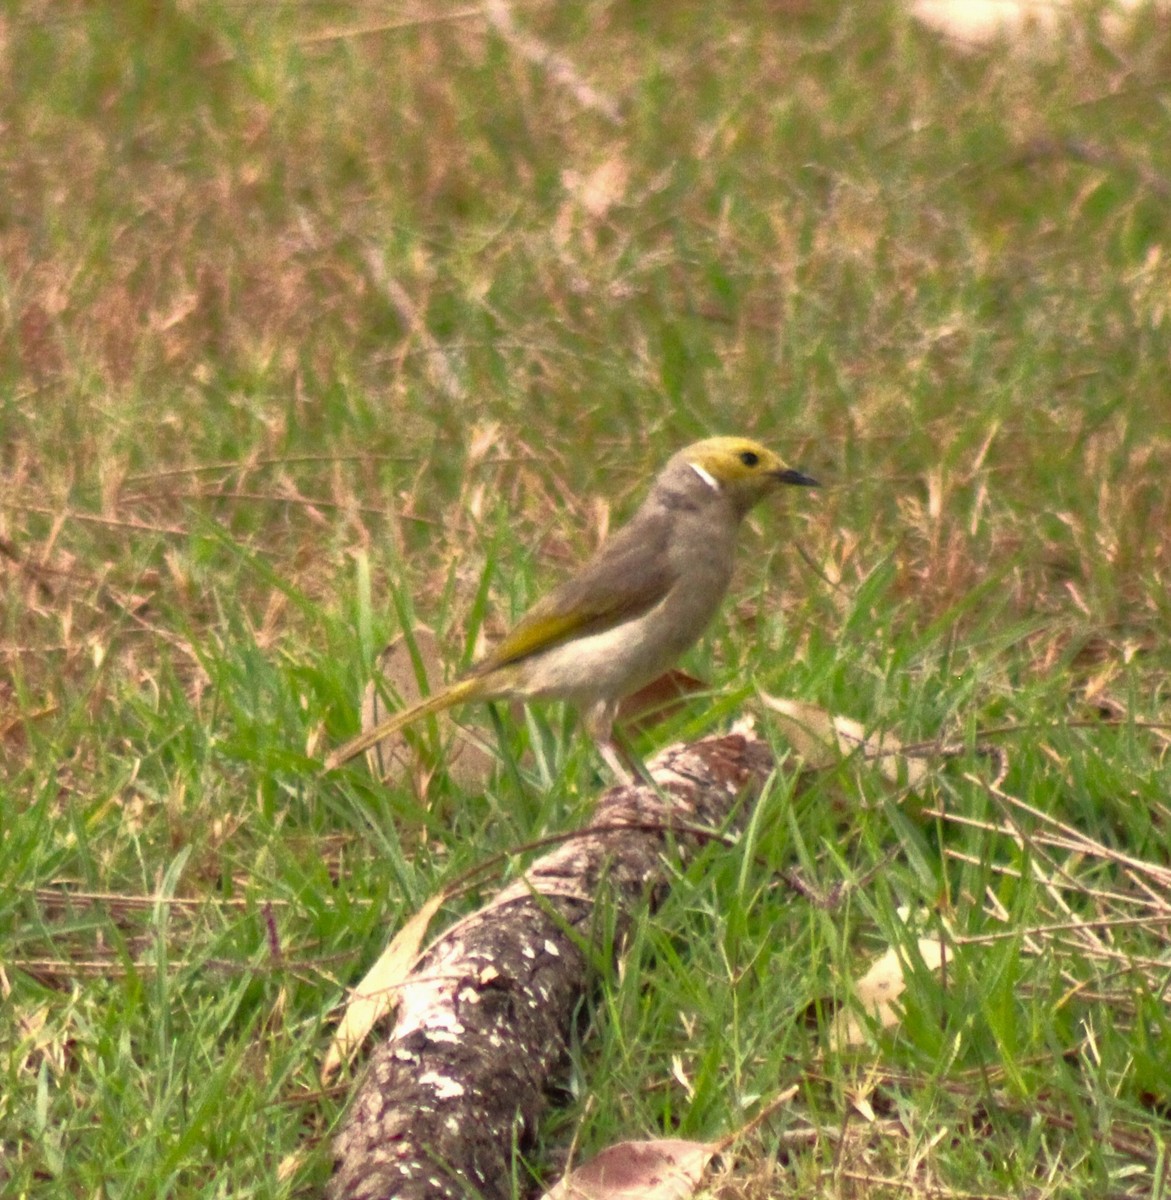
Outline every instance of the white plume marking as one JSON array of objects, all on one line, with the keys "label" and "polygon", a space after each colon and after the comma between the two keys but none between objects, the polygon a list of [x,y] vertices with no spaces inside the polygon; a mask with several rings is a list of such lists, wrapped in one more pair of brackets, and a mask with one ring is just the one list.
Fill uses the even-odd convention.
[{"label": "white plume marking", "polygon": [[699,477],[705,483],[713,490],[718,492],[720,489],[720,484],[708,471],[696,462],[691,462],[688,464]]}]

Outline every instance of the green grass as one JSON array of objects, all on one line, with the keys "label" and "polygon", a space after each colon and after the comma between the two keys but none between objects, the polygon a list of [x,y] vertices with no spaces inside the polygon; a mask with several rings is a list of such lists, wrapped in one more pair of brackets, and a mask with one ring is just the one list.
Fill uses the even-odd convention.
[{"label": "green grass", "polygon": [[[336,1006],[407,915],[444,882],[500,851],[580,821],[597,789],[597,760],[556,709],[517,727],[510,751],[537,751],[478,795],[437,780],[426,805],[353,769],[326,780],[321,755],[357,728],[359,693],[402,607],[439,630],[457,667],[633,510],[649,476],[679,444],[713,432],[751,432],[830,485],[756,514],[744,534],[739,581],[719,624],[683,665],[729,694],[753,681],[914,741],[956,744],[911,806],[855,759],[800,785],[787,759],[741,846],[710,846],[635,930],[575,1047],[565,1105],[551,1111],[533,1167],[633,1136],[723,1136],[790,1083],[799,1096],[746,1141],[728,1195],[1150,1196],[1165,1186],[1171,1110],[1168,743],[1171,604],[1171,290],[1167,22],[1148,12],[1121,41],[1078,30],[1046,54],[958,53],[887,5],[520,5],[513,16],[621,109],[619,123],[590,108],[473,13],[310,4],[122,3],[19,6],[0,24],[0,1000],[0,1179],[8,1196],[293,1196],[319,1189],[348,1089],[318,1082]],[[885,947],[950,929],[946,972],[913,971],[902,1025],[850,1053],[829,1046],[833,1007]],[[712,727],[699,704],[641,745]],[[847,884],[836,907],[820,907],[782,882],[790,868],[827,896]],[[1013,802],[1027,803],[1089,839],[1071,842]]]}]

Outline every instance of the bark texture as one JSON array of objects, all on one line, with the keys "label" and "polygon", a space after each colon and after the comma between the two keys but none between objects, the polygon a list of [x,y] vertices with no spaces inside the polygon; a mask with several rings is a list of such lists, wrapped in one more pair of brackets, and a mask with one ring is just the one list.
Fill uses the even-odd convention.
[{"label": "bark texture", "polygon": [[512,1194],[514,1148],[530,1145],[553,1077],[562,1063],[575,1012],[590,990],[592,978],[585,947],[592,944],[595,908],[602,899],[616,906],[619,931],[648,896],[653,903],[668,885],[662,859],[669,840],[679,856],[693,851],[704,835],[687,827],[719,828],[741,824],[774,762],[768,748],[756,738],[734,734],[664,751],[649,766],[663,797],[647,785],[616,787],[603,794],[589,828],[533,863],[526,874],[474,914],[457,923],[424,954],[402,992],[396,1025],[388,1040],[376,1050],[337,1140],[330,1200],[459,1200],[471,1196],[502,1200]]}]

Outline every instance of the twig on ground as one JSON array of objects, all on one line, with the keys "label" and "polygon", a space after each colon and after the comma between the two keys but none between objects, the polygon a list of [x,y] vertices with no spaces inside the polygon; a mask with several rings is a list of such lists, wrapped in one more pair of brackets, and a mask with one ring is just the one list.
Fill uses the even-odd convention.
[{"label": "twig on ground", "polygon": [[506,0],[487,0],[484,10],[490,26],[510,47],[533,65],[546,72],[553,81],[568,91],[581,107],[596,112],[616,127],[624,123],[619,106],[615,101],[584,81],[571,61],[564,55],[550,48],[533,35],[518,28]]}]

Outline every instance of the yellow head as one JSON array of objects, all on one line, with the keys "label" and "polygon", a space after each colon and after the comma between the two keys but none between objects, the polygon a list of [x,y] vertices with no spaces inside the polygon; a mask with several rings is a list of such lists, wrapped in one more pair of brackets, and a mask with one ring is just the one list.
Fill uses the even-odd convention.
[{"label": "yellow head", "polygon": [[697,442],[681,450],[675,457],[676,462],[682,461],[706,484],[714,490],[726,494],[742,514],[780,485],[818,486],[816,480],[786,465],[780,457],[766,447],[750,439],[739,437],[714,437]]}]

